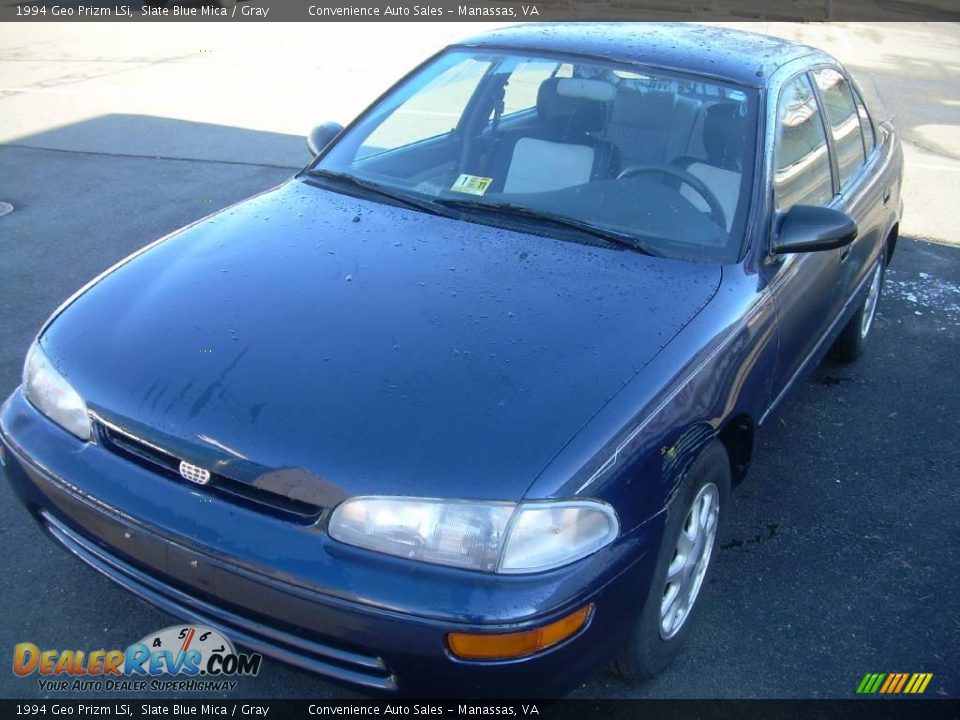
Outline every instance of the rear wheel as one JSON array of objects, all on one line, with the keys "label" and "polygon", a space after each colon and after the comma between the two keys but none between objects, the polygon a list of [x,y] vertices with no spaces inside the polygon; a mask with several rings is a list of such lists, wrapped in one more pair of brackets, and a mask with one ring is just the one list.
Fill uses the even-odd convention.
[{"label": "rear wheel", "polygon": [[878,302],[882,289],[885,266],[885,249],[872,272],[866,297],[858,310],[853,316],[835,342],[830,353],[831,358],[841,362],[850,362],[857,359],[863,352],[866,345],[866,341],[874,322]]},{"label": "rear wheel", "polygon": [[712,566],[717,550],[716,540],[727,511],[731,481],[729,458],[723,444],[714,439],[702,452],[688,473],[669,511],[653,581],[631,631],[627,645],[615,662],[616,669],[629,680],[649,678],[661,671],[679,651],[689,631]]}]

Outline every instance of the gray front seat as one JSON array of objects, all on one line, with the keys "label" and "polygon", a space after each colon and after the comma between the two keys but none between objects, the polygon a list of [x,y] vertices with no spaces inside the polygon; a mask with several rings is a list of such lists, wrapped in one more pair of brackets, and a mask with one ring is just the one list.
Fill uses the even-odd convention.
[{"label": "gray front seat", "polygon": [[599,138],[598,134],[605,128],[615,91],[613,85],[602,80],[571,78],[550,78],[540,84],[537,101],[537,126],[506,132],[500,139],[491,164],[492,190],[510,193],[530,193],[556,190],[596,180],[616,177],[620,167],[619,154],[613,145]]},{"label": "gray front seat", "polygon": [[[703,125],[703,142],[707,156],[706,160],[687,157],[674,161],[706,184],[716,197],[724,211],[728,231],[731,227],[740,195],[741,182],[743,169],[741,165],[746,141],[746,121],[740,116],[739,105],[732,103],[717,103],[707,109]],[[685,185],[680,190],[681,194],[697,208],[707,213],[708,206],[700,194]]]}]

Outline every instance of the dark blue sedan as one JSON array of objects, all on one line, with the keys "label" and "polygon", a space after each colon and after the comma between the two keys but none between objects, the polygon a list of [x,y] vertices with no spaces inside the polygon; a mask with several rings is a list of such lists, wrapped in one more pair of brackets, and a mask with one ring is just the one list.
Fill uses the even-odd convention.
[{"label": "dark blue sedan", "polygon": [[310,134],[315,160],[291,181],[160,239],[101,275],[64,303],[41,330],[27,357],[22,383],[0,412],[3,463],[19,499],[53,538],[80,559],[151,603],[279,659],[366,689],[427,694],[555,696],[600,663],[612,660],[631,679],[661,671],[693,630],[731,494],[749,466],[757,432],[827,352],[844,361],[858,357],[868,336],[901,216],[902,153],[892,126],[872,116],[856,83],[836,61],[818,50],[756,35],[692,26],[571,24],[507,28],[449,47],[409,74],[346,128],[327,123]]}]

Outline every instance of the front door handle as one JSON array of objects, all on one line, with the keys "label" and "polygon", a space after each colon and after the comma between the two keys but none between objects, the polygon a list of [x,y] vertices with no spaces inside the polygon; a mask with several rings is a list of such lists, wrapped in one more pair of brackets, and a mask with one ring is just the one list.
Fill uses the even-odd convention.
[{"label": "front door handle", "polygon": [[884,206],[887,206],[891,197],[891,192],[890,188],[887,188],[884,193],[883,197],[882,202]]}]

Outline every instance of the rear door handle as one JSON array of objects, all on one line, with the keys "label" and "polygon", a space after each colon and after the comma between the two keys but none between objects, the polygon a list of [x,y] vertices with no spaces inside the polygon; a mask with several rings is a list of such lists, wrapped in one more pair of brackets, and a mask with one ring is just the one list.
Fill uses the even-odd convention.
[{"label": "rear door handle", "polygon": [[887,206],[891,197],[891,191],[888,187],[884,193],[883,197],[882,202],[884,206]]}]

